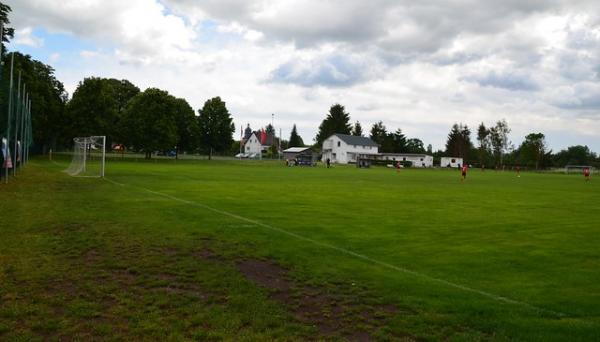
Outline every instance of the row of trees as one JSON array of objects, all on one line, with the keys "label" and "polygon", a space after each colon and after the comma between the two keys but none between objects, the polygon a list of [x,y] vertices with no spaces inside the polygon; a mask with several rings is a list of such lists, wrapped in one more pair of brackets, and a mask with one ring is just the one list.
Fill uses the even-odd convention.
[{"label": "row of trees", "polygon": [[[463,158],[467,163],[487,167],[503,167],[507,165],[518,165],[537,169],[545,167],[570,165],[600,165],[600,161],[595,153],[591,152],[587,146],[572,146],[555,154],[548,149],[544,134],[534,132],[527,135],[522,143],[517,148],[508,140],[511,130],[506,120],[503,119],[488,127],[483,122],[478,127],[476,135],[477,147],[473,143],[471,137],[472,131],[466,124],[456,123],[450,129],[444,150],[433,152],[431,144],[425,148],[423,141],[417,138],[407,138],[400,129],[389,132],[382,121],[375,123],[371,128],[369,137],[380,146],[379,151],[385,153],[428,153],[436,157],[447,156]],[[319,148],[325,139],[335,133],[362,136],[363,132],[360,124],[357,120],[354,125],[350,124],[350,116],[342,105],[336,104],[331,106],[329,112],[320,125],[315,140],[315,147]]]},{"label": "row of trees", "polygon": [[182,152],[206,152],[210,159],[214,152],[228,152],[233,142],[232,136],[235,128],[225,103],[218,97],[207,100],[196,116],[194,111],[185,99],[174,97],[164,90],[149,88],[142,92],[129,81],[91,77],[84,79],[78,86],[66,107],[66,116],[71,119],[70,136],[82,135],[105,134],[109,143],[121,143],[145,154],[149,159],[154,151],[176,150],[176,155]]},{"label": "row of trees", "polygon": [[448,136],[445,151],[437,152],[444,155],[462,157],[470,164],[492,167],[503,167],[507,165],[517,165],[537,169],[548,167],[561,167],[567,165],[600,165],[600,161],[595,153],[591,152],[587,146],[572,146],[555,154],[548,148],[544,133],[534,132],[526,135],[524,141],[516,148],[509,140],[507,135],[512,131],[504,118],[488,128],[482,122],[477,128],[477,140],[478,146],[474,147],[471,141],[471,132],[467,125],[454,123]]},{"label": "row of trees", "polygon": [[[380,145],[379,152],[388,153],[419,153],[432,152],[431,146],[426,150],[422,141],[417,138],[407,138],[400,129],[388,132],[387,128],[381,120],[372,126],[370,132],[370,138]],[[319,127],[315,141],[317,146],[321,146],[324,140],[333,134],[346,134],[358,136],[363,136],[363,130],[360,122],[356,121],[354,125],[350,124],[350,115],[345,110],[344,106],[335,103],[330,109],[328,114]]]}]

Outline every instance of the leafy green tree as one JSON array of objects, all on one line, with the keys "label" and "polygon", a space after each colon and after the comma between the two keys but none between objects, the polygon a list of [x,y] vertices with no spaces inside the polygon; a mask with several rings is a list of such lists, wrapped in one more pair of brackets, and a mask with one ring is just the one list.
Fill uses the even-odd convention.
[{"label": "leafy green tree", "polygon": [[150,88],[130,99],[122,119],[122,123],[126,137],[126,143],[136,149],[145,153],[145,158],[150,159],[153,151],[164,151],[172,149],[177,144],[178,135],[176,121],[176,99],[165,91],[154,88]]},{"label": "leafy green tree", "polygon": [[6,47],[3,43],[9,43],[10,39],[14,38],[14,28],[9,27],[10,22],[9,18],[9,14],[12,10],[10,6],[0,2],[0,23],[3,28],[3,36],[1,37],[2,51],[2,58],[6,57]]},{"label": "leafy green tree", "polygon": [[318,146],[322,145],[323,141],[332,135],[337,133],[342,134],[350,134],[351,130],[351,125],[349,124],[350,118],[349,114],[345,112],[345,107],[339,104],[334,104],[336,105],[331,106],[329,113],[325,119],[324,119],[319,127],[318,133],[315,139]]},{"label": "leafy green tree", "polygon": [[304,145],[304,143],[301,137],[298,135],[296,125],[294,124],[292,129],[288,145],[291,147],[303,147]]},{"label": "leafy green tree", "polygon": [[383,153],[400,153],[408,151],[406,145],[407,141],[405,136],[399,128],[394,132],[388,133],[386,127],[381,120],[372,126],[370,133],[370,138],[379,145],[379,151]]},{"label": "leafy green tree", "polygon": [[577,145],[575,146],[571,146],[564,150],[559,151],[554,157],[556,166],[560,166],[563,167],[567,165],[589,165],[596,159],[596,155],[589,150],[588,146]]},{"label": "leafy green tree", "polygon": [[190,152],[195,150],[198,145],[198,137],[199,133],[198,122],[193,109],[185,99],[178,98],[173,100],[175,124],[177,128],[176,155],[176,160],[180,153],[185,151]]},{"label": "leafy green tree", "polygon": [[508,135],[511,131],[506,120],[502,119],[503,120],[498,121],[495,126],[490,129],[490,141],[492,149],[496,162],[497,166],[504,165],[504,154],[508,151],[510,143],[508,139]]},{"label": "leafy green tree", "polygon": [[452,127],[447,139],[446,146],[446,152],[449,156],[458,157],[466,159],[468,158],[468,154],[472,147],[472,143],[470,139],[470,135],[471,133],[467,125],[459,124],[455,123]]},{"label": "leafy green tree", "polygon": [[405,135],[403,134],[401,129],[397,129],[394,133],[391,133],[387,135],[383,145],[384,152],[399,153],[403,153],[407,152],[407,140]]},{"label": "leafy green tree", "polygon": [[268,136],[273,136],[273,138],[276,134],[275,130],[273,126],[274,125],[268,124],[265,128],[265,132],[267,135]]},{"label": "leafy green tree", "polygon": [[378,145],[383,146],[384,143],[387,135],[387,129],[385,125],[384,125],[382,121],[380,121],[372,125],[372,127],[370,133],[370,139],[377,143]]},{"label": "leafy green tree", "polygon": [[356,121],[352,129],[351,135],[356,136],[362,136],[363,134],[362,126],[361,125],[359,121]]},{"label": "leafy green tree", "polygon": [[431,144],[428,144],[427,149],[427,154],[432,155],[433,155],[433,148]]},{"label": "leafy green tree", "polygon": [[424,145],[424,144],[420,139],[416,138],[413,138],[406,140],[406,152],[411,153],[425,153],[426,151]]},{"label": "leafy green tree", "polygon": [[14,76],[13,90],[16,94],[18,71],[21,71],[21,84],[26,86],[26,90],[32,103],[32,123],[34,147],[37,151],[43,153],[59,145],[62,146],[73,138],[67,136],[66,129],[68,125],[68,121],[64,114],[67,95],[62,83],[56,79],[53,67],[33,59],[29,55],[25,55],[18,52],[13,52],[5,58],[5,62],[0,94],[0,117],[5,119],[0,121],[0,132],[4,132],[6,124],[6,116],[8,112],[8,93],[10,77],[6,71],[10,72],[10,64],[14,54]]},{"label": "leafy green tree", "polygon": [[477,151],[478,156],[480,165],[485,165],[489,155],[491,154],[490,145],[491,147],[490,136],[490,130],[486,128],[483,122],[479,126],[477,132],[477,140],[479,145]]},{"label": "leafy green tree", "polygon": [[544,134],[540,133],[531,133],[526,136],[524,141],[519,148],[519,152],[521,157],[522,164],[534,164],[537,171],[543,163],[544,158],[547,153],[547,147]]},{"label": "leafy green tree", "polygon": [[127,103],[141,91],[130,82],[126,80],[108,79],[103,78],[89,77],[80,82],[67,106],[67,117],[69,117],[71,136],[107,135],[107,145],[109,146],[114,142],[122,142],[126,137],[129,132],[124,132],[121,125],[121,120],[126,109]]},{"label": "leafy green tree", "polygon": [[226,151],[230,148],[233,141],[232,136],[235,130],[229,111],[227,110],[225,102],[222,101],[220,97],[215,97],[206,101],[202,109],[199,110],[198,122],[199,132],[199,146],[209,153],[209,160],[212,159],[213,151],[220,152]]}]

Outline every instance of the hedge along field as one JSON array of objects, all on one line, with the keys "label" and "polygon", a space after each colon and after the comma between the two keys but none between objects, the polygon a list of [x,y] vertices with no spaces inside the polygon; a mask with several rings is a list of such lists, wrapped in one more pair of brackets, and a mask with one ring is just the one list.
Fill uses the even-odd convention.
[{"label": "hedge along field", "polygon": [[107,165],[107,179],[72,178],[60,172],[68,161],[51,162],[34,160],[15,183],[0,187],[2,220],[0,224],[0,339],[58,339],[67,337],[105,339],[300,340],[324,338],[358,340],[378,339],[539,340],[591,340],[600,338],[600,265],[598,207],[600,196],[600,178],[585,183],[581,175],[520,173],[471,170],[465,183],[456,170],[433,170],[337,167],[331,169],[286,167],[278,163],[245,161],[111,162]]}]

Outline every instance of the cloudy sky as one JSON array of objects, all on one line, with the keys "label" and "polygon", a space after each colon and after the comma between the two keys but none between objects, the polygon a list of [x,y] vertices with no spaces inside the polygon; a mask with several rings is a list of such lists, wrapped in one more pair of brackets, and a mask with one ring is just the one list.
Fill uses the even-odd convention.
[{"label": "cloudy sky", "polygon": [[479,123],[491,124],[504,117],[512,128],[511,139],[517,145],[528,132],[544,132],[551,148],[557,150],[569,145],[585,144],[600,153],[600,1],[552,0],[455,1],[371,0],[127,0],[61,0],[13,0],[6,1],[13,9],[11,20],[17,34],[9,48],[25,52],[55,68],[57,76],[71,93],[85,76],[125,78],[142,88],[159,87],[186,99],[196,110],[210,97],[221,96],[227,103],[237,126],[249,124],[255,129],[268,124],[275,113],[275,124],[287,137],[294,122],[305,141],[312,141],[318,127],[332,103],[344,104],[353,121],[359,120],[365,129],[381,119],[390,130],[401,128],[408,137],[418,137],[435,148],[442,148],[451,124],[462,121],[475,130]]}]

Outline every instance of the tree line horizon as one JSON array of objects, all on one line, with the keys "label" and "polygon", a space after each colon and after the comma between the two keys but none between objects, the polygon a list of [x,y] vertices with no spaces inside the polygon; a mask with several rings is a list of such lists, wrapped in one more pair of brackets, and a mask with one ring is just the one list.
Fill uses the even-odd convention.
[{"label": "tree line horizon", "polygon": [[[151,88],[142,91],[129,80],[97,77],[87,77],[81,80],[70,99],[62,82],[57,79],[51,66],[16,51],[8,52],[3,46],[13,38],[14,29],[8,27],[10,7],[0,2],[0,21],[5,28],[2,39],[2,61],[12,52],[15,57],[15,69],[22,72],[23,81],[28,84],[32,99],[33,138],[36,152],[44,154],[53,149],[70,148],[73,137],[91,135],[107,135],[107,147],[115,143],[123,144],[136,152],[142,152],[149,159],[155,151],[176,150],[176,154],[183,153],[196,153],[230,155],[239,152],[241,142],[233,139],[236,127],[225,102],[218,96],[206,100],[201,108],[195,111],[185,99],[176,97],[161,89]],[[476,146],[471,137],[472,130],[465,124],[457,122],[450,129],[444,150],[433,151],[431,144],[425,146],[421,139],[404,135],[401,129],[389,130],[381,120],[371,126],[368,136],[380,146],[380,153],[427,153],[436,157],[445,156],[463,158],[467,163],[487,167],[500,167],[506,165],[518,165],[537,169],[547,167],[571,164],[600,166],[600,157],[586,146],[578,145],[568,147],[555,153],[548,149],[544,133],[532,132],[526,136],[523,142],[515,146],[507,139],[511,129],[505,119],[486,125],[482,122],[476,130]],[[340,103],[333,104],[319,126],[312,146],[319,151],[323,140],[335,133],[364,136],[363,126],[357,121],[351,124],[350,115]],[[289,139],[280,141],[282,148],[305,145],[294,124]],[[8,77],[4,76],[1,83],[0,106],[1,113],[7,113],[6,93],[10,83]],[[269,123],[266,128],[276,135],[273,127]],[[270,148],[269,155],[275,155],[277,151]]]}]

